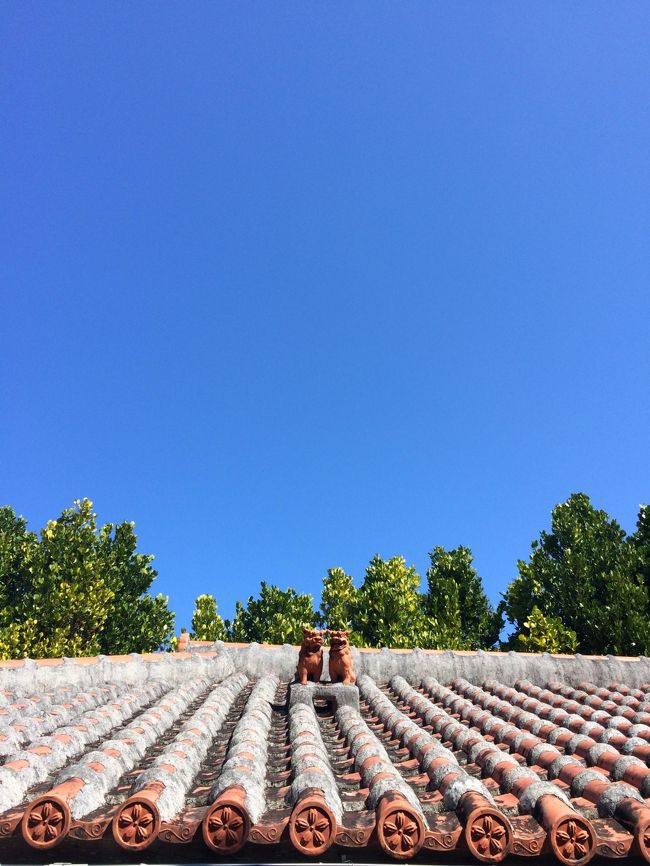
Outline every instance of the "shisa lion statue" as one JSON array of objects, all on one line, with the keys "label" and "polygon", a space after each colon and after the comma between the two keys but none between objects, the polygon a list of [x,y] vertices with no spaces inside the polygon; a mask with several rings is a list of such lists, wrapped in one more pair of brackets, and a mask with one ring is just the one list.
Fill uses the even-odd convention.
[{"label": "shisa lion statue", "polygon": [[[300,648],[296,676],[296,680],[302,685],[306,685],[308,681],[320,682],[323,668],[323,654],[324,632],[303,627],[303,640]],[[342,630],[327,630],[330,639],[329,654],[329,668],[330,682],[335,683],[340,682],[345,685],[355,684],[356,679],[348,636],[350,632]]]},{"label": "shisa lion statue", "polygon": [[341,681],[343,684],[348,685],[356,683],[356,676],[353,669],[353,662],[351,650],[348,637],[351,632],[342,630],[328,630],[328,634],[330,638],[329,661],[329,670],[331,683],[335,683]]},{"label": "shisa lion statue", "polygon": [[300,648],[296,676],[297,681],[304,686],[308,680],[319,682],[321,677],[323,665],[323,646],[324,640],[322,631],[308,629],[303,627],[303,640]]}]

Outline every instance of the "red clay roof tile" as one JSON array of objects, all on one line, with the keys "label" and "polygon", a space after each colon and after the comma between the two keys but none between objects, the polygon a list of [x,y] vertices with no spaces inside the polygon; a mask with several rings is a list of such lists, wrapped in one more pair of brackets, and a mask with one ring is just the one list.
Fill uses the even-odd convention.
[{"label": "red clay roof tile", "polygon": [[24,844],[46,850],[61,845],[61,860],[71,839],[103,851],[114,844],[134,852],[165,844],[165,862],[192,862],[200,845],[228,857],[248,846],[266,845],[263,859],[287,859],[289,849],[321,859],[331,850],[373,846],[379,860],[408,860],[421,851],[444,853],[460,848],[479,862],[496,863],[512,855],[535,856],[581,866],[595,856],[650,858],[650,675],[647,660],[463,652],[354,650],[359,688],[339,685],[321,691],[290,684],[298,648],[190,642],[186,653],[0,663],[0,847]]}]

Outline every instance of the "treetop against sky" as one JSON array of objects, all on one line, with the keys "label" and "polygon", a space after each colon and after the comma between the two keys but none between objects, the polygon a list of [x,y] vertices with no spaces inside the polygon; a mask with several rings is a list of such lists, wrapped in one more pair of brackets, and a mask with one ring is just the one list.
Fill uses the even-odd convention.
[{"label": "treetop against sky", "polygon": [[[509,648],[525,651],[628,655],[647,655],[650,651],[650,506],[640,507],[636,531],[628,536],[605,511],[595,508],[585,494],[575,494],[552,510],[551,527],[531,543],[529,559],[517,561],[518,576],[504,588],[496,610],[489,602],[469,548],[460,546],[450,551],[439,545],[430,551],[425,581],[402,555],[386,559],[374,554],[358,583],[340,567],[328,568],[319,594],[301,593],[261,581],[259,596],[236,601],[234,618],[223,620],[213,593],[201,593],[195,600],[190,636],[197,640],[300,644],[305,629],[345,630],[354,646],[455,650]],[[0,507],[0,658],[36,658],[152,651],[177,647],[174,631],[179,628],[167,596],[150,594],[157,574],[151,564],[154,556],[138,552],[133,522],[99,525],[90,500],[78,501],[35,534],[10,506]]]},{"label": "treetop against sky", "polygon": [[493,605],[556,504],[580,489],[633,533],[638,503],[648,501],[650,260],[647,82],[650,78],[650,23],[645,2],[573,4],[350,3],[340,7],[284,4],[11,2],[2,5],[4,191],[0,219],[3,265],[0,323],[0,497],[39,528],[78,498],[92,497],[104,521],[136,520],[140,550],[156,553],[156,591],[167,596],[181,623],[190,624],[195,597],[213,592],[225,617],[234,617],[235,601],[258,593],[260,580],[318,596],[322,576],[336,563],[360,581],[375,550],[388,559],[398,554],[426,575],[430,549],[469,547]]}]

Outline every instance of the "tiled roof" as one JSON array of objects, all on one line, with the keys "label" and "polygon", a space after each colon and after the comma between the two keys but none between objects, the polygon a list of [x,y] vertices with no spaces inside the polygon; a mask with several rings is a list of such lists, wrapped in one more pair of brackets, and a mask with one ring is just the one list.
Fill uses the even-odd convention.
[{"label": "tiled roof", "polygon": [[0,862],[7,860],[6,851],[59,848],[58,860],[74,845],[84,846],[86,861],[127,858],[122,850],[140,852],[139,858],[186,862],[213,857],[253,856],[260,861],[287,859],[294,852],[325,859],[348,849],[348,858],[441,860],[457,850],[486,863],[518,855],[582,865],[595,856],[650,859],[650,664],[647,659],[594,658],[485,653],[353,651],[358,685],[292,684],[297,648],[196,644],[179,654],[0,663]]}]

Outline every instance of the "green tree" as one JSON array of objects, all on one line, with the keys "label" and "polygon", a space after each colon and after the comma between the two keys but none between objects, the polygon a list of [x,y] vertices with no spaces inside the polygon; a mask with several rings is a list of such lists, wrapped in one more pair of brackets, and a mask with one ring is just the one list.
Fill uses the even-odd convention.
[{"label": "green tree", "polygon": [[587,654],[607,653],[628,655],[647,654],[650,649],[650,622],[648,616],[648,591],[636,569],[638,554],[618,524],[605,511],[595,509],[586,494],[574,494],[553,509],[550,532],[543,531],[538,540],[532,542],[530,560],[518,562],[519,575],[506,589],[501,608],[515,628],[509,645],[520,645],[519,636],[530,637],[530,624],[534,606],[547,618],[559,620],[563,628],[575,633],[580,651]]},{"label": "green tree", "polygon": [[428,590],[426,602],[426,610],[435,622],[434,632],[436,647],[454,649],[469,649],[490,648],[496,644],[503,624],[502,615],[492,607],[483,588],[482,581],[473,566],[473,557],[470,548],[460,546],[449,551],[438,545],[429,553],[431,564],[427,572]]},{"label": "green tree", "polygon": [[83,500],[63,512],[57,520],[49,521],[38,536],[26,530],[26,523],[9,508],[0,509],[0,575],[2,610],[0,617],[0,655],[5,658],[67,656],[151,650],[168,641],[173,631],[173,617],[161,595],[157,600],[143,594],[157,573],[149,565],[151,557],[135,554],[135,537],[132,524],[107,525],[98,530],[91,501]]},{"label": "green tree", "polygon": [[[320,612],[317,616],[317,622],[321,627],[336,630],[351,630],[358,600],[358,592],[353,582],[353,578],[339,567],[329,569],[326,576],[323,580],[323,587],[321,599]],[[352,630],[348,638],[352,646],[365,646],[362,636]]]},{"label": "green tree", "polygon": [[36,535],[27,530],[27,521],[21,516],[17,516],[11,506],[0,507],[0,628],[11,625],[13,609],[23,603],[23,598],[29,586],[29,564],[34,546],[38,540]]},{"label": "green tree", "polygon": [[339,630],[349,629],[357,596],[357,591],[354,585],[352,577],[339,567],[329,568],[323,582],[320,610],[318,617],[319,624],[323,627]]},{"label": "green tree", "polygon": [[439,573],[439,569],[433,565],[427,570],[428,591],[423,601],[425,612],[429,619],[429,625],[431,636],[429,644],[432,649],[468,649],[467,644],[463,641],[461,614],[459,596],[459,588],[456,581]]},{"label": "green tree", "polygon": [[[102,569],[98,554],[95,516],[90,503],[85,501],[73,508],[65,510],[58,520],[48,522],[42,531],[38,543],[27,543],[23,548],[26,568],[23,572],[25,582],[11,612],[11,637],[17,640],[17,648],[3,647],[9,655],[29,653],[39,656],[92,655],[100,651],[99,635],[106,622],[114,594]],[[6,634],[2,643],[8,643]]]},{"label": "green tree", "polygon": [[224,622],[218,612],[216,599],[212,595],[204,594],[197,597],[191,623],[191,638],[196,640],[209,641],[226,640],[227,634]]},{"label": "green tree", "polygon": [[25,657],[30,654],[30,649],[36,639],[36,621],[29,618],[29,596],[33,581],[31,570],[38,539],[35,534],[27,530],[27,521],[21,516],[17,516],[11,506],[0,507],[0,658],[4,659]]},{"label": "green tree", "polygon": [[240,600],[236,604],[235,620],[228,624],[229,636],[233,641],[284,644],[299,644],[302,640],[302,627],[312,625],[316,620],[316,615],[313,609],[313,597],[309,594],[299,594],[293,589],[282,590],[278,587],[262,581],[259,599],[250,596],[246,608]]},{"label": "green tree", "polygon": [[576,653],[578,647],[576,633],[565,627],[560,619],[556,617],[546,617],[535,605],[524,624],[528,633],[518,635],[523,651],[534,653],[546,652],[551,653]]},{"label": "green tree", "polygon": [[124,522],[118,525],[104,524],[98,532],[98,551],[107,582],[114,595],[110,614],[100,636],[100,649],[103,654],[124,654],[134,652],[148,652],[168,647],[174,628],[174,614],[168,609],[168,597],[159,594],[154,597],[148,593],[157,573],[151,565],[153,555],[136,553],[137,541],[133,522]]},{"label": "green tree", "polygon": [[424,611],[420,591],[420,578],[413,566],[407,566],[404,558],[399,555],[385,561],[377,554],[368,565],[362,586],[358,590],[352,625],[353,629],[360,637],[365,645],[376,647],[428,647],[431,643],[431,633],[430,624]]},{"label": "green tree", "polygon": [[[650,596],[650,506],[642,504],[639,509],[635,534],[630,536],[629,541],[632,547],[635,563],[634,568],[635,572],[642,580]],[[648,615],[650,619],[650,609]]]}]

